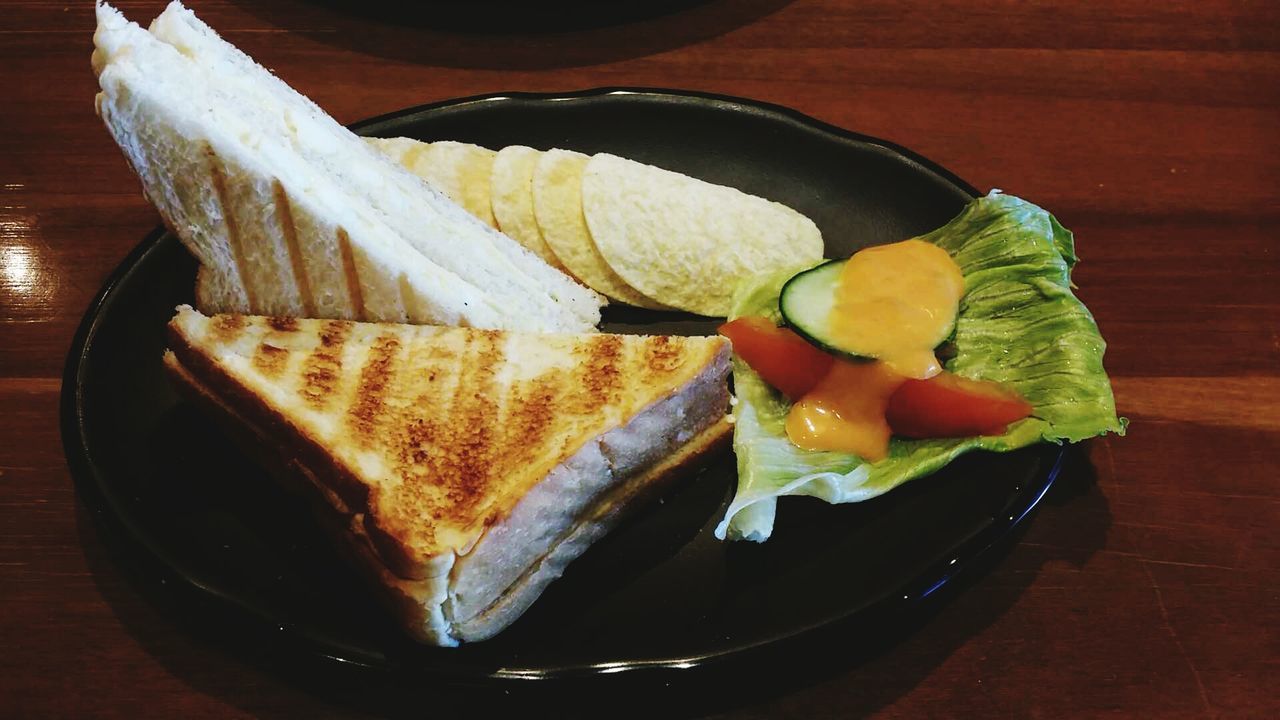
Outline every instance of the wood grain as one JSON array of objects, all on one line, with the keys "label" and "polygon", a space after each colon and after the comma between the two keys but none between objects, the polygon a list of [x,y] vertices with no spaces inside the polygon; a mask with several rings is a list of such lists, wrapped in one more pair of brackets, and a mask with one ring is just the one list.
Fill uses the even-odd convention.
[{"label": "wood grain", "polygon": [[[565,90],[618,85],[677,87],[736,95],[787,105],[824,121],[903,144],[943,164],[981,188],[1000,187],[1045,205],[1076,233],[1081,262],[1074,277],[1109,343],[1107,359],[1120,409],[1133,422],[1128,436],[1091,442],[1075,458],[1021,543],[919,627],[888,644],[832,660],[801,678],[778,667],[778,680],[727,692],[698,687],[652,692],[643,707],[668,715],[746,718],[877,717],[1280,717],[1280,540],[1280,299],[1280,4],[1259,0],[1073,2],[1068,0],[716,0],[595,27],[572,22],[571,10],[550,2],[535,29],[467,27],[424,6],[392,23],[379,3],[230,0],[191,3],[202,17],[344,122],[444,98],[513,90]],[[158,221],[93,112],[92,4],[21,0],[5,4],[0,44],[0,323],[0,708],[13,717],[219,717],[369,716],[426,707],[425,690],[401,695],[284,670],[151,601],[146,578],[130,575],[76,499],[57,434],[59,381],[71,334],[106,276]],[[569,714],[571,704],[538,705],[432,687],[430,700],[447,711],[485,708]],[[127,15],[145,22],[164,6],[151,0],[119,3]]]}]

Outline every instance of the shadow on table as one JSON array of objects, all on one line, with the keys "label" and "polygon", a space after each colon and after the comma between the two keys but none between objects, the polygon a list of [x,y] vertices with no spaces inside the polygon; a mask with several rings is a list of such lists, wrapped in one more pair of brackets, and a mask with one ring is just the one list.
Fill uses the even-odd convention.
[{"label": "shadow on table", "polygon": [[[716,668],[698,670],[658,682],[619,675],[585,681],[474,686],[434,685],[354,671],[289,651],[245,630],[243,621],[211,606],[193,608],[189,597],[180,599],[154,581],[154,575],[82,509],[78,515],[79,533],[89,567],[100,592],[128,632],[171,673],[199,691],[262,717],[292,717],[300,710],[267,685],[247,690],[244,673],[269,676],[301,697],[348,711],[398,717],[466,711],[478,717],[513,711],[535,716],[596,717],[606,708],[610,717],[693,717],[766,704],[793,694],[812,693],[821,707],[822,685],[840,681],[840,714],[858,718],[903,697],[969,639],[993,624],[1016,602],[1038,573],[1021,571],[1002,575],[998,600],[949,616],[945,627],[934,620],[952,597],[979,582],[1016,547],[1016,541],[970,565],[964,574],[931,596],[920,610],[905,617],[887,617],[876,623],[837,626]],[[1054,517],[1038,518],[1050,530],[1040,543],[1018,547],[1020,570],[1060,561],[1082,566],[1104,543],[1111,515],[1084,450],[1068,449],[1060,475],[1037,512],[1071,517],[1068,523]]]},{"label": "shadow on table", "polygon": [[492,0],[476,2],[439,0],[407,4],[369,0],[280,0],[270,3],[234,1],[246,11],[276,26],[332,46],[401,61],[456,68],[528,70],[586,66],[651,55],[710,39],[749,24],[788,5],[792,0],[620,0],[616,1],[556,0],[544,1]]}]

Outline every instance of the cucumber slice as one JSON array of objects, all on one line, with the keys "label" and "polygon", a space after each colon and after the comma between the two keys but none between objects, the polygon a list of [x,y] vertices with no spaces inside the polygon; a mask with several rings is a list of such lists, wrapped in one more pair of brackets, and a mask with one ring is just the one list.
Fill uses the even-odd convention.
[{"label": "cucumber slice", "polygon": [[849,358],[867,360],[872,358],[858,353],[836,341],[831,332],[829,322],[835,304],[835,290],[847,259],[828,261],[794,276],[783,285],[779,299],[779,309],[785,323],[806,340],[827,352]]},{"label": "cucumber slice", "polygon": [[[868,360],[877,359],[875,355],[863,349],[852,347],[835,337],[830,327],[830,320],[835,302],[835,291],[847,259],[840,259],[827,262],[797,274],[783,285],[779,301],[779,309],[787,326],[811,343],[829,353],[855,360]],[[942,345],[954,335],[956,320],[954,316],[952,322],[938,335],[935,345]]]}]

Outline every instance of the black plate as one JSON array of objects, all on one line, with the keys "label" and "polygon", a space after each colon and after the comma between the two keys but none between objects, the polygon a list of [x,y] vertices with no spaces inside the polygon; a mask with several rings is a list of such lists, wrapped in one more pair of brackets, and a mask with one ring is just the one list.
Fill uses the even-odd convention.
[{"label": "black plate", "polygon": [[[1056,448],[1040,447],[1003,455],[974,454],[942,471],[867,503],[835,507],[803,498],[782,499],[773,538],[763,545],[717,542],[711,532],[731,498],[736,475],[730,454],[592,547],[516,624],[491,641],[455,649],[422,648],[404,639],[335,556],[308,517],[192,407],[178,400],[161,373],[165,325],[177,304],[191,301],[195,265],[174,237],[157,230],[115,272],[85,317],[70,352],[63,391],[63,440],[82,498],[93,512],[140,554],[145,572],[186,591],[306,652],[364,667],[463,680],[579,677],[607,672],[666,673],[714,664],[830,625],[915,606],[1001,540],[1028,515],[1053,481],[1061,455]],[[612,152],[782,201],[812,217],[828,240],[828,256],[847,255],[858,247],[919,234],[947,222],[976,191],[938,166],[901,148],[822,124],[790,110],[743,100],[665,91],[603,90],[558,96],[520,94],[475,98],[415,108],[358,124],[361,134],[470,141],[494,147],[512,144]],[[618,311],[605,317],[608,330],[713,332],[714,323],[692,317]]]}]

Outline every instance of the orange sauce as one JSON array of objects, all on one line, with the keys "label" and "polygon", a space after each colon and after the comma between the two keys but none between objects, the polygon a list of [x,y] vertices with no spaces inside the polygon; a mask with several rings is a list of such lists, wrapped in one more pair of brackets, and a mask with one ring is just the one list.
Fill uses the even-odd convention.
[{"label": "orange sauce", "polygon": [[824,378],[790,409],[786,422],[786,431],[792,443],[803,449],[819,451],[826,450],[851,452],[868,461],[878,461],[887,455],[890,430],[885,414],[889,398],[905,379],[882,362],[876,361],[859,362],[838,360]]},{"label": "orange sauce", "polygon": [[921,240],[909,240],[866,249],[854,255],[841,272],[831,319],[832,335],[843,345],[862,349],[876,360],[858,362],[838,360],[823,379],[791,408],[785,426],[790,442],[804,449],[851,452],[872,463],[887,457],[890,429],[884,416],[890,395],[908,378],[930,378],[943,370],[933,351],[939,337],[954,323],[964,288],[963,275],[945,250]]},{"label": "orange sauce", "polygon": [[959,301],[963,295],[964,283],[961,271],[945,250],[931,243],[915,239],[864,249],[852,256],[842,271],[830,320],[832,334],[843,346],[860,348],[866,356],[878,358],[902,374],[912,378],[926,379],[942,371],[933,351],[942,334],[954,323]]}]

